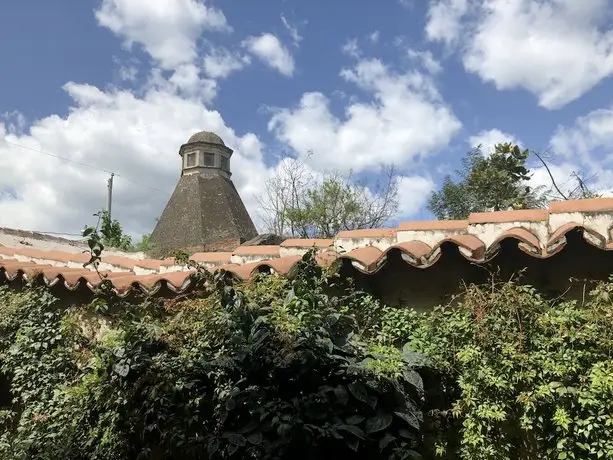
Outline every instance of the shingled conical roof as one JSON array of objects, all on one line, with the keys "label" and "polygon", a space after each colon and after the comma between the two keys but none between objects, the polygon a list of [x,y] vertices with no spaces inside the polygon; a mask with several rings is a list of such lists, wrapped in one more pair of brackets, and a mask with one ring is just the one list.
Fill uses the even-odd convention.
[{"label": "shingled conical roof", "polygon": [[181,148],[179,153],[182,158],[182,168],[181,177],[151,236],[152,256],[163,257],[174,251],[181,250],[189,252],[204,251],[232,251],[239,245],[257,235],[255,227],[231,179],[230,166],[230,159],[232,152],[219,137],[212,133],[203,132],[193,135]]}]

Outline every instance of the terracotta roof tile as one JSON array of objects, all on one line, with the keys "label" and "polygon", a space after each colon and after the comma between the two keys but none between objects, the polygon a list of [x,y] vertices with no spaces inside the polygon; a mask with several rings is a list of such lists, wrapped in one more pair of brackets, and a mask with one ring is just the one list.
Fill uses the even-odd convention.
[{"label": "terracotta roof tile", "polygon": [[560,201],[551,202],[549,206],[549,212],[554,213],[590,212],[602,212],[613,211],[613,198],[594,198],[592,199],[584,199]]},{"label": "terracotta roof tile", "polygon": [[495,240],[494,244],[499,243],[506,239],[514,239],[521,243],[519,246],[523,251],[534,255],[542,253],[540,242],[538,237],[534,233],[524,228],[516,227],[505,231]]},{"label": "terracotta roof tile", "polygon": [[470,253],[468,257],[469,259],[481,262],[485,254],[485,244],[476,235],[451,235],[440,241],[436,246],[439,247],[446,243],[451,243],[460,248]]},{"label": "terracotta roof tile", "polygon": [[327,250],[325,251],[321,251],[316,254],[315,259],[318,264],[323,267],[330,267],[334,265],[338,261],[340,254],[333,250]]},{"label": "terracotta roof tile", "polygon": [[89,261],[91,256],[89,253],[70,253],[59,251],[47,251],[42,258],[44,259],[67,263],[71,262],[76,263],[85,263]]},{"label": "terracotta roof tile", "polygon": [[218,269],[226,271],[233,274],[237,278],[240,280],[246,280],[250,278],[252,274],[258,267],[263,264],[260,262],[249,262],[251,263],[239,264],[228,264],[218,267]]},{"label": "terracotta roof tile", "polygon": [[306,248],[325,248],[330,246],[334,244],[334,239],[306,239],[295,238],[291,239],[288,239],[282,242],[280,246],[285,248],[289,247]]},{"label": "terracotta roof tile", "polygon": [[182,289],[187,288],[190,278],[193,273],[192,271],[181,271],[162,274],[143,275],[125,274],[111,279],[113,285],[117,292],[121,294],[127,294],[133,287],[147,292],[156,291],[161,287],[161,283],[165,284],[174,291],[178,292]]},{"label": "terracotta roof tile", "polygon": [[280,258],[258,263],[257,268],[264,266],[268,266],[274,270],[277,273],[281,275],[285,275],[289,273],[294,266],[301,260],[301,256],[286,256]]},{"label": "terracotta roof tile", "polygon": [[199,263],[230,263],[232,252],[203,252],[194,254],[189,258],[193,261]]},{"label": "terracotta roof tile", "polygon": [[404,222],[399,225],[398,231],[424,231],[457,230],[465,230],[468,226],[468,220],[436,220],[432,221],[418,221]]},{"label": "terracotta roof tile", "polygon": [[240,246],[235,249],[233,255],[244,256],[279,256],[279,245],[261,245],[259,246]]},{"label": "terracotta roof tile", "polygon": [[407,255],[416,259],[420,259],[430,254],[433,249],[427,244],[421,241],[408,241],[406,242],[398,243],[390,247],[386,252],[393,250],[398,250]]},{"label": "terracotta roof tile", "polygon": [[342,231],[338,233],[337,238],[351,238],[355,239],[368,238],[394,238],[396,235],[396,229],[388,228],[383,228],[379,229],[364,229],[358,230]]},{"label": "terracotta roof tile", "polygon": [[593,229],[581,225],[576,223],[570,223],[560,226],[551,236],[546,245],[546,255],[550,256],[561,251],[566,244],[566,235],[570,232],[576,230],[582,230],[584,240],[593,246],[605,250],[610,250],[612,247],[610,242],[607,242],[606,236],[601,234]]},{"label": "terracotta roof tile", "polygon": [[[319,248],[315,258],[320,265],[335,268],[338,260],[348,260],[359,270],[370,275],[378,271],[386,262],[391,251],[399,251],[406,262],[421,269],[426,269],[436,263],[447,246],[456,247],[462,255],[474,263],[484,263],[491,257],[485,253],[487,247],[497,249],[502,241],[510,238],[516,240],[520,248],[532,257],[548,257],[562,250],[566,245],[566,233],[580,228],[587,243],[604,250],[613,250],[613,198],[603,199],[553,202],[549,210],[522,210],[471,214],[468,221],[429,221],[405,222],[399,225],[398,231],[432,231],[428,241],[417,240],[401,242],[396,241],[397,230],[392,228],[345,231],[339,233],[336,247],[343,246],[342,239],[352,239],[353,250],[346,253],[333,251],[334,239],[288,239],[279,246],[238,246],[234,252],[211,252],[193,254],[192,261],[212,264],[231,273],[240,280],[246,280],[259,271],[271,270],[281,275],[289,275],[302,258],[298,255],[280,257],[280,248]],[[101,284],[100,276],[92,267],[82,268],[81,265],[89,260],[89,254],[20,247],[0,247],[0,279],[6,279],[42,277],[47,284],[74,290],[84,286],[93,290]],[[104,254],[102,260],[103,273],[121,295],[125,295],[133,289],[153,294],[166,285],[171,292],[179,292],[190,287],[190,271],[183,271],[185,267],[175,267],[174,259],[137,259],[124,255]],[[568,212],[589,212],[609,213],[590,222],[594,228],[585,225],[582,218],[575,222],[560,222],[560,217],[550,221],[550,213],[563,213]],[[517,223],[513,228],[492,226],[481,233],[478,224]],[[386,239],[386,251],[370,245],[369,240]],[[233,263],[251,259],[247,256],[254,256],[255,262]],[[144,269],[151,270],[152,274],[142,274]]]},{"label": "terracotta roof tile", "polygon": [[548,211],[539,209],[528,209],[526,210],[515,210],[503,211],[485,212],[471,213],[468,220],[471,225],[477,224],[498,223],[523,222],[535,222],[546,221],[548,218]]},{"label": "terracotta roof tile", "polygon": [[42,265],[31,262],[22,262],[15,260],[7,260],[5,259],[0,261],[0,270],[4,271],[9,279],[12,279],[20,273],[27,273],[30,269],[39,270],[45,268],[50,268],[50,265]]},{"label": "terracotta roof tile", "polygon": [[146,259],[142,260],[134,259],[126,257],[110,255],[105,255],[103,254],[101,258],[101,263],[125,268],[128,269],[133,269],[134,267],[138,267],[147,268],[153,270],[158,270],[161,265],[161,260]]},{"label": "terracotta roof tile", "polygon": [[161,262],[160,266],[163,267],[173,266],[178,265],[174,257],[167,257],[169,258],[162,259]]},{"label": "terracotta roof tile", "polygon": [[5,256],[13,256],[15,253],[15,248],[1,246],[0,244],[0,254],[4,255]]},{"label": "terracotta roof tile", "polygon": [[340,258],[347,259],[358,263],[362,271],[370,272],[376,270],[377,267],[382,260],[383,251],[373,246],[367,246],[369,247],[356,248],[344,254],[340,254]]},{"label": "terracotta roof tile", "polygon": [[569,232],[574,230],[578,228],[582,228],[582,224],[574,222],[569,222],[556,229],[550,236],[546,246],[548,246],[556,242],[565,236]]}]

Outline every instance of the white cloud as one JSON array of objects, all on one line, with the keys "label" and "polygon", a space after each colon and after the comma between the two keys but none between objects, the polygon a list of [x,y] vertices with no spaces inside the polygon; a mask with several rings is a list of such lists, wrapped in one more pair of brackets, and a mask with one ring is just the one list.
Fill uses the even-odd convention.
[{"label": "white cloud", "polygon": [[436,186],[430,178],[419,176],[404,176],[399,178],[398,188],[399,210],[399,214],[400,218],[405,218],[414,215],[424,208],[430,195]]},{"label": "white cloud", "polygon": [[484,130],[469,138],[469,142],[471,149],[481,145],[484,152],[489,152],[493,151],[495,145],[501,143],[513,143],[522,146],[521,141],[517,139],[517,137],[511,134],[495,129]]},{"label": "white cloud", "polygon": [[300,34],[297,26],[292,24],[286,19],[284,15],[281,15],[281,20],[284,26],[288,32],[294,43],[296,45],[300,42],[301,42],[303,38]]},{"label": "white cloud", "polygon": [[[118,173],[114,190],[114,215],[131,234],[151,232],[179,178],[180,170],[179,148],[193,132],[205,129],[218,133],[235,152],[232,161],[233,179],[248,209],[254,216],[257,207],[253,195],[262,186],[259,178],[266,174],[259,139],[253,134],[237,135],[224,121],[220,114],[197,101],[184,98],[162,89],[150,89],[140,98],[127,91],[103,91],[91,85],[68,83],[64,88],[73,101],[66,117],[52,115],[35,121],[27,134],[12,133],[0,122],[0,190],[11,190],[17,197],[0,200],[0,226],[46,231],[77,232],[87,223],[92,223],[92,214],[105,206],[107,173],[87,168],[23,148],[17,147],[14,143],[67,158],[71,160]],[[130,179],[159,191],[133,184]]]},{"label": "white cloud", "polygon": [[211,53],[204,57],[203,63],[205,73],[212,78],[226,78],[229,74],[242,68],[250,64],[251,60],[249,56],[233,53],[224,48],[212,49]]},{"label": "white cloud", "polygon": [[357,39],[353,38],[348,40],[342,45],[341,49],[343,53],[347,54],[347,55],[356,59],[360,58],[361,54],[361,50],[358,44]]},{"label": "white cloud", "polygon": [[541,165],[531,168],[532,175],[528,182],[532,188],[537,188],[542,187],[542,190],[547,192],[549,196],[552,196],[558,199],[562,198],[555,189],[551,177],[552,175],[556,185],[566,195],[577,186],[577,182],[573,178],[572,173],[580,171],[579,165],[565,162],[558,164],[548,161],[547,164],[549,171]]},{"label": "white cloud", "polygon": [[468,11],[468,0],[439,0],[430,3],[428,14],[426,29],[426,35],[431,40],[439,40],[450,44],[456,41],[460,33],[460,22],[462,18]]},{"label": "white cloud", "polygon": [[437,74],[442,71],[442,67],[440,63],[434,57],[431,51],[419,51],[409,48],[407,51],[408,57],[412,60],[418,61],[426,70],[432,74]]},{"label": "white cloud", "polygon": [[599,82],[613,73],[613,29],[605,24],[610,6],[610,0],[549,0],[536,2],[529,0],[471,0],[438,0],[430,4],[426,34],[430,40],[442,41],[450,45],[458,44],[464,67],[485,81],[494,83],[499,90],[522,88],[534,94],[542,107],[553,109],[561,107],[586,93]]},{"label": "white cloud", "polygon": [[217,90],[217,84],[215,80],[204,78],[201,77],[199,68],[192,64],[185,64],[177,67],[170,77],[168,81],[171,86],[174,90],[191,98],[200,99],[204,101],[210,101],[215,97]]},{"label": "white cloud", "polygon": [[4,120],[7,125],[7,131],[12,133],[19,134],[23,132],[27,126],[27,121],[25,117],[21,112],[17,111],[7,111],[0,115],[0,120]]},{"label": "white cloud", "polygon": [[613,181],[613,108],[595,110],[584,116],[578,117],[571,126],[559,126],[550,141],[550,151],[558,158],[564,162],[573,165],[575,170],[592,179],[594,187],[601,190],[611,190]]},{"label": "white cloud", "polygon": [[[586,115],[578,118],[572,126],[569,127],[559,126],[551,140],[551,146],[560,154],[567,158],[572,158],[578,156],[584,157],[589,154],[592,150],[599,148],[604,148],[613,150],[613,109],[600,109],[593,111]],[[613,152],[606,152],[609,154]]]},{"label": "white cloud", "polygon": [[443,101],[429,78],[416,72],[401,74],[394,73],[378,59],[360,61],[351,69],[346,69],[341,72],[342,77],[372,95],[372,100],[365,102],[352,102],[345,109],[345,118],[338,118],[331,112],[327,97],[318,92],[305,93],[296,107],[276,110],[268,126],[281,141],[285,142],[316,168],[323,170],[348,170],[363,171],[384,164],[408,165],[423,156],[435,153],[440,148],[448,144],[451,138],[460,128],[461,124],[452,111]]},{"label": "white cloud", "polygon": [[196,41],[205,30],[228,30],[229,28],[225,17],[221,11],[198,0],[166,0],[162,1],[140,0],[102,0],[101,6],[96,11],[96,17],[100,25],[106,27],[124,40],[127,47],[139,43],[164,69],[171,69],[181,64],[192,62],[197,56]]},{"label": "white cloud", "polygon": [[291,54],[275,35],[269,33],[265,33],[257,37],[253,36],[244,41],[244,46],[257,57],[269,66],[277,70],[282,74],[286,76],[293,76],[294,68],[294,61]]},{"label": "white cloud", "polygon": [[369,41],[374,44],[378,42],[380,38],[380,33],[377,29],[370,34],[368,36]]}]

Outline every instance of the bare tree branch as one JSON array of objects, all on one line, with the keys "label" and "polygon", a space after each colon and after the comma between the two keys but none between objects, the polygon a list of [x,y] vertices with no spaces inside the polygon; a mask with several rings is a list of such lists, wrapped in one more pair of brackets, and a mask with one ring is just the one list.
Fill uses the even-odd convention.
[{"label": "bare tree branch", "polygon": [[279,163],[275,171],[265,182],[264,192],[257,198],[260,208],[260,215],[268,231],[283,235],[306,238],[311,237],[333,237],[338,231],[381,226],[398,211],[398,174],[395,167],[384,169],[380,179],[373,184],[360,183],[354,179],[352,173],[346,174],[335,172],[319,175],[310,170],[308,166],[295,158],[285,156]]},{"label": "bare tree branch", "polygon": [[541,155],[537,152],[536,151],[532,151],[545,168],[551,180],[553,186],[559,194],[564,200],[568,200],[569,199],[561,190],[558,186],[550,169],[548,165]]}]

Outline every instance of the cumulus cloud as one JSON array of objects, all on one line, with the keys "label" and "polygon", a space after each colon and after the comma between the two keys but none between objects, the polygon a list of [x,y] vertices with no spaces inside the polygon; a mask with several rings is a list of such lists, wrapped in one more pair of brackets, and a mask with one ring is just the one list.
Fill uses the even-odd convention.
[{"label": "cumulus cloud", "polygon": [[426,33],[429,40],[440,41],[458,49],[466,70],[477,75],[484,81],[493,83],[500,90],[521,88],[534,94],[542,107],[553,109],[561,107],[583,95],[599,82],[613,73],[613,30],[606,22],[610,5],[610,0],[549,0],[536,2],[529,0],[437,0],[430,3]]},{"label": "cumulus cloud", "polygon": [[[261,186],[259,178],[266,174],[260,141],[252,132],[240,135],[227,125],[220,114],[198,102],[161,89],[151,89],[140,98],[128,91],[105,91],[90,85],[67,83],[64,88],[73,101],[66,117],[51,115],[34,122],[27,133],[15,133],[0,122],[0,190],[10,190],[11,194],[0,199],[0,214],[3,226],[45,231],[78,232],[85,223],[91,223],[92,213],[105,207],[107,173],[77,164],[81,163],[119,174],[115,181],[113,211],[127,231],[133,234],[142,234],[152,230],[180,176],[179,146],[194,132],[205,129],[218,133],[235,152],[232,161],[233,179],[249,211],[255,215],[256,203],[253,195]],[[39,152],[62,156],[73,162],[66,162]]]},{"label": "cumulus cloud", "polygon": [[442,71],[442,67],[439,61],[435,59],[431,51],[419,51],[411,48],[407,49],[407,54],[410,59],[419,63],[426,70],[432,74],[437,74]]},{"label": "cumulus cloud", "polygon": [[463,17],[468,11],[468,0],[439,0],[430,3],[427,15],[426,34],[429,39],[442,41],[448,44],[451,44],[457,41],[461,31],[460,22]]},{"label": "cumulus cloud", "polygon": [[197,57],[196,41],[205,30],[228,30],[229,26],[224,15],[219,9],[209,6],[198,0],[171,0],[161,1],[139,0],[103,0],[96,12],[96,17],[100,25],[104,26],[123,39],[128,48],[137,42],[165,69],[171,69],[178,65],[191,62]]},{"label": "cumulus cloud", "polygon": [[501,131],[497,129],[493,129],[489,130],[484,130],[473,136],[469,137],[469,144],[472,149],[480,145],[485,153],[493,151],[495,145],[501,143],[513,143],[522,146],[521,141],[515,136]]},{"label": "cumulus cloud", "polygon": [[594,187],[600,190],[608,191],[612,190],[613,176],[613,108],[595,110],[583,116],[577,118],[574,123],[568,126],[559,126],[550,141],[550,150],[562,161],[573,165],[575,171],[580,171],[589,178],[592,178]]},{"label": "cumulus cloud", "polygon": [[275,35],[268,33],[247,38],[244,42],[244,46],[253,54],[263,62],[272,68],[276,69],[282,74],[286,76],[292,76],[294,72],[294,61],[290,52],[280,41]]},{"label": "cumulus cloud", "polygon": [[224,48],[212,49],[209,55],[204,57],[203,64],[205,73],[212,78],[225,78],[233,72],[241,69],[251,63],[250,57],[236,52],[231,52]]},{"label": "cumulus cloud", "polygon": [[398,186],[399,214],[399,218],[406,218],[414,215],[424,208],[430,195],[435,188],[435,183],[429,178],[416,175],[414,176],[403,176],[399,178]]},{"label": "cumulus cloud", "polygon": [[295,45],[296,45],[301,42],[303,38],[301,34],[299,32],[298,27],[294,24],[290,23],[284,15],[281,15],[281,20],[283,24]]},{"label": "cumulus cloud", "polygon": [[303,94],[298,104],[290,108],[276,109],[269,123],[269,130],[273,131],[278,139],[289,145],[303,158],[316,168],[323,170],[348,170],[361,171],[387,164],[407,165],[422,156],[432,154],[447,144],[461,126],[450,107],[445,104],[430,79],[416,71],[403,74],[395,73],[378,59],[360,60],[353,68],[344,69],[341,73],[342,78],[370,94],[371,98],[364,102],[353,102],[346,106],[343,119],[336,117],[330,110],[328,97],[318,91]]},{"label": "cumulus cloud", "polygon": [[341,47],[341,51],[345,54],[353,58],[358,59],[361,57],[362,52],[360,47],[356,38],[351,38],[346,41]]}]

